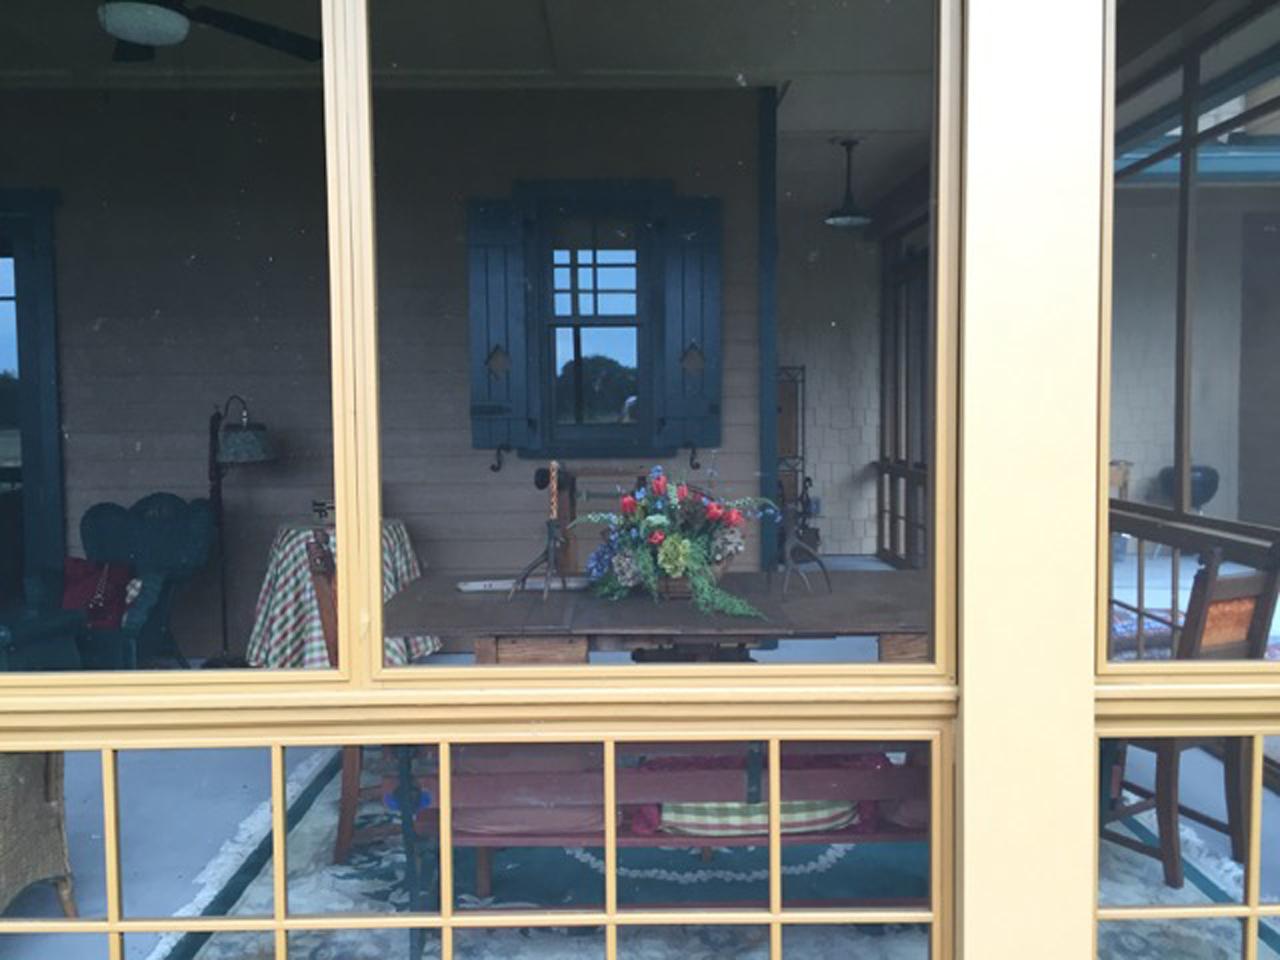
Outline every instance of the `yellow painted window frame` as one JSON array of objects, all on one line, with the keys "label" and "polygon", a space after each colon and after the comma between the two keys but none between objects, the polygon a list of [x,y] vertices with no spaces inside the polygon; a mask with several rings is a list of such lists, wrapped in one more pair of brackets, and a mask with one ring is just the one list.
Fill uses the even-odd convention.
[{"label": "yellow painted window frame", "polygon": [[1181,691],[1193,696],[1207,685],[1247,686],[1255,682],[1272,685],[1280,697],[1280,661],[1241,661],[1165,660],[1113,661],[1108,657],[1110,569],[1109,494],[1112,314],[1114,196],[1113,191],[1115,124],[1115,41],[1114,32],[1116,0],[1105,0],[1107,23],[1104,123],[1103,166],[1107,188],[1103,196],[1102,275],[1099,345],[1098,496],[1099,534],[1097,544],[1098,603],[1095,633],[1097,673],[1103,686],[1111,689],[1104,696],[1149,695],[1157,682],[1170,692]]},{"label": "yellow painted window frame", "polygon": [[747,664],[572,666],[434,667],[429,670],[386,666],[382,663],[381,505],[374,179],[367,0],[322,0],[323,66],[331,326],[334,485],[336,525],[344,532],[337,545],[340,668],[333,670],[0,674],[0,697],[17,700],[63,693],[71,700],[121,704],[179,695],[213,706],[234,695],[349,697],[355,692],[412,690],[450,700],[464,694],[518,703],[532,691],[555,690],[557,696],[592,697],[606,691],[662,690],[666,696],[704,702],[711,687],[774,701],[805,685],[829,691],[893,690],[906,699],[954,701],[956,693],[957,496],[959,323],[958,319],[961,109],[961,0],[939,0],[936,35],[934,229],[936,355],[934,516],[935,524],[933,663],[751,665]]},{"label": "yellow painted window frame", "polygon": [[[128,934],[182,932],[257,932],[274,934],[277,958],[286,958],[288,934],[293,931],[415,929],[440,931],[442,960],[452,960],[455,929],[553,927],[604,928],[607,960],[616,960],[618,927],[665,925],[745,925],[769,928],[771,958],[781,960],[783,930],[797,926],[908,924],[929,926],[931,957],[951,957],[953,948],[948,906],[952,902],[951,819],[945,814],[953,793],[954,747],[947,723],[906,727],[896,723],[885,727],[870,724],[834,737],[823,734],[820,739],[851,744],[861,741],[891,739],[927,743],[930,749],[930,905],[922,908],[838,909],[785,908],[782,887],[781,751],[783,742],[815,739],[802,727],[762,739],[768,744],[769,878],[768,906],[755,909],[700,909],[629,910],[618,906],[616,819],[605,817],[605,903],[600,910],[526,910],[454,912],[454,874],[451,828],[450,753],[454,745],[521,739],[523,730],[470,732],[426,741],[439,749],[439,809],[440,891],[439,910],[419,913],[301,915],[287,910],[287,848],[285,748],[305,741],[271,740],[273,914],[267,917],[123,917],[116,747],[101,749],[107,901],[106,918],[93,920],[0,919],[0,934],[92,934],[106,936],[111,960],[123,957],[123,937]],[[603,802],[606,810],[616,807],[615,750],[630,740],[652,742],[655,733],[634,731],[587,737],[555,737],[555,742],[598,743],[603,749]],[[696,732],[676,727],[672,735],[684,742],[743,739],[740,725]],[[128,749],[164,748],[176,742],[157,730],[129,740]],[[378,741],[389,744],[421,744],[423,739],[406,737],[402,726]]]},{"label": "yellow painted window frame", "polygon": [[[1277,687],[1251,678],[1138,678],[1095,683],[1096,652],[1080,641],[1101,623],[1098,562],[1104,540],[1105,438],[1100,412],[1110,218],[1103,178],[1111,127],[1104,76],[1114,0],[1090,0],[1053,9],[1052,43],[1046,43],[1046,7],[1017,0],[940,0],[936,277],[940,342],[936,664],[913,666],[743,669],[729,666],[576,671],[531,668],[433,674],[383,670],[381,663],[376,339],[367,0],[322,0],[332,326],[335,468],[340,568],[358,574],[340,579],[342,669],[308,672],[0,677],[0,750],[101,750],[107,796],[115,796],[114,751],[132,748],[269,746],[275,799],[283,797],[283,749],[292,745],[498,740],[735,738],[786,739],[930,738],[935,744],[935,958],[1018,956],[1031,941],[1048,960],[1089,956],[1096,919],[1096,731],[1165,720],[1161,729],[1198,729],[1229,719],[1245,730],[1280,721]],[[409,919],[332,917],[298,923],[286,914],[277,875],[276,915],[263,921],[165,918],[142,929],[266,929],[281,950],[292,928],[405,926]],[[1039,532],[1062,541],[1054,578],[1008,559],[1029,546],[1024,518],[1038,504],[1056,507]],[[0,933],[65,930],[107,933],[113,960],[121,957],[122,935],[138,922],[120,917],[118,899],[106,921],[0,921]],[[1047,793],[1043,803],[988,805],[1009,784],[1016,761],[1018,777]],[[1051,217],[1037,251],[1012,232],[1031,212]],[[109,882],[118,887],[118,828],[107,818]],[[1025,865],[1028,849],[1048,884],[1007,884]],[[785,912],[772,897],[767,917],[777,958]],[[1056,391],[1053,409],[1036,409],[1046,377]],[[283,806],[277,801],[275,844],[281,853]],[[1016,152],[1008,117],[1022,110]],[[1036,651],[1028,651],[1027,623],[1035,623]],[[703,912],[679,911],[679,921],[698,922]],[[1035,444],[1045,434],[1056,435],[1052,449]],[[957,664],[956,637],[969,639]],[[543,921],[522,913],[519,926]]]}]

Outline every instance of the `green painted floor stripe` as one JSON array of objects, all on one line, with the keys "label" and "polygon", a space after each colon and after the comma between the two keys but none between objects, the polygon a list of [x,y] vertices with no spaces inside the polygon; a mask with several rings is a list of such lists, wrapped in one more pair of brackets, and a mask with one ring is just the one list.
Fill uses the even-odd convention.
[{"label": "green painted floor stripe", "polygon": [[[273,835],[269,831],[202,912],[202,916],[225,917],[270,859],[273,851]],[[339,750],[291,804],[286,815],[287,831],[291,831],[310,809],[323,790],[341,770],[342,756]],[[208,932],[186,933],[173,947],[165,960],[191,960],[213,935]]]}]

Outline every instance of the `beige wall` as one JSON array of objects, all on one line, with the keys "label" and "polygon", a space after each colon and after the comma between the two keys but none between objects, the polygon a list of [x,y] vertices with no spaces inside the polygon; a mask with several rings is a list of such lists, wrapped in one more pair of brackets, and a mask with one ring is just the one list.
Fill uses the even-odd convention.
[{"label": "beige wall", "polygon": [[[322,117],[318,93],[25,93],[0,98],[2,128],[30,132],[19,149],[0,153],[0,186],[55,186],[62,194],[56,225],[64,448],[70,529],[93,501],[127,502],[160,488],[191,497],[205,495],[206,422],[213,405],[231,392],[243,393],[282,450],[278,463],[234,470],[226,482],[232,647],[245,643],[274,530],[281,521],[306,516],[312,498],[332,498]],[[758,492],[757,241],[755,91],[702,93],[380,93],[376,100],[385,512],[406,520],[422,558],[435,568],[457,573],[510,571],[537,551],[544,498],[531,485],[533,464],[513,458],[499,475],[489,471],[493,452],[471,450],[468,417],[464,202],[470,196],[506,194],[515,178],[670,177],[682,193],[719,195],[724,203],[724,417],[722,450],[700,454],[726,496]],[[208,649],[217,628],[213,577],[205,575],[184,604],[177,627],[189,650]]]},{"label": "beige wall", "polygon": [[821,498],[821,514],[814,522],[821,532],[823,554],[874,554],[876,549],[876,478],[873,463],[878,457],[879,389],[879,303],[880,261],[879,242],[855,232],[835,230],[823,224],[821,214],[804,206],[789,204],[784,193],[779,216],[778,342],[779,364],[806,367],[806,473],[814,479],[813,496]]}]

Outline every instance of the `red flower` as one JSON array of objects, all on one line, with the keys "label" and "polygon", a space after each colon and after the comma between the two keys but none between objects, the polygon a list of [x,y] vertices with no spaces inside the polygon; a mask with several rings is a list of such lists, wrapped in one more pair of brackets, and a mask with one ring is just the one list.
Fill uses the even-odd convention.
[{"label": "red flower", "polygon": [[660,546],[664,541],[667,535],[661,530],[655,530],[648,538],[649,543],[655,546]]},{"label": "red flower", "polygon": [[709,501],[706,506],[706,516],[709,521],[714,522],[720,521],[724,515],[724,508],[718,503],[714,501]]},{"label": "red flower", "polygon": [[635,514],[637,507],[637,501],[632,495],[624,495],[621,499],[621,512],[624,514]]},{"label": "red flower", "polygon": [[728,525],[732,527],[740,526],[744,521],[744,517],[740,510],[735,508],[728,511],[725,516],[725,520]]},{"label": "red flower", "polygon": [[689,490],[687,484],[679,484],[676,489],[676,497],[678,501],[682,501],[688,498]]},{"label": "red flower", "polygon": [[661,474],[651,479],[651,487],[654,494],[659,497],[665,496],[667,492],[668,482],[666,476]]}]

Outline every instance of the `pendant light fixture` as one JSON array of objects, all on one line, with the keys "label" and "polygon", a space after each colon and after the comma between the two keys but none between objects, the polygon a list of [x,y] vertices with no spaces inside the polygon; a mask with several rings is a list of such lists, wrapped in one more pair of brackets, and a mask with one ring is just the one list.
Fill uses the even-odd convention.
[{"label": "pendant light fixture", "polygon": [[852,229],[866,226],[873,222],[870,214],[855,202],[852,189],[852,157],[853,151],[860,141],[856,139],[847,138],[843,139],[834,139],[832,143],[845,149],[845,191],[842,203],[828,214],[824,221],[828,226],[841,229]]}]

